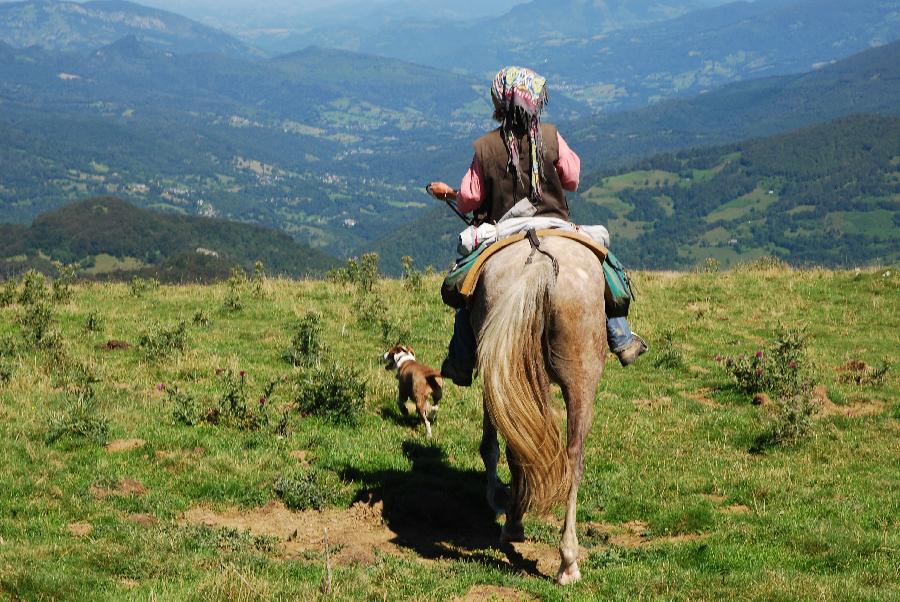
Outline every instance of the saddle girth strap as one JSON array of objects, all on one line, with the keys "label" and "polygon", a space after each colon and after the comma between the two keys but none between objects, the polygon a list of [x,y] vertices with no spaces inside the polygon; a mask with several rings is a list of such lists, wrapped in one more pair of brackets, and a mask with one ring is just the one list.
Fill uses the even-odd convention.
[{"label": "saddle girth strap", "polygon": [[530,253],[526,261],[526,265],[531,264],[534,256],[535,252],[539,252],[548,257],[552,263],[554,271],[554,277],[558,276],[559,270],[559,265],[557,259],[550,253],[541,248],[540,239],[534,229],[532,227],[526,231],[526,236],[532,248]]}]

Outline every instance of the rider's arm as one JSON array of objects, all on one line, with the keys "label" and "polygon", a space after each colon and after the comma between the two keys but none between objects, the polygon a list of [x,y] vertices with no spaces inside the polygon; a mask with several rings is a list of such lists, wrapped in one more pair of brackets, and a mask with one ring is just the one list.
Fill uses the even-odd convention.
[{"label": "rider's arm", "polygon": [[458,191],[457,200],[457,207],[461,212],[466,213],[471,212],[479,208],[484,199],[484,182],[483,169],[476,155],[474,156],[470,167],[463,178]]},{"label": "rider's arm", "polygon": [[569,147],[561,135],[557,131],[559,157],[555,165],[558,174],[562,185],[565,190],[572,191],[577,190],[580,178],[580,159],[576,153]]}]

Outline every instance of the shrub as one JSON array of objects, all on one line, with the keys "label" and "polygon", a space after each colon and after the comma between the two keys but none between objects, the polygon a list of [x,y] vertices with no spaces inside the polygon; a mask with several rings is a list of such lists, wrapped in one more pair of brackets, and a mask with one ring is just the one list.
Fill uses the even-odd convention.
[{"label": "shrub", "polygon": [[761,256],[759,258],[741,263],[736,266],[736,269],[740,271],[765,271],[779,269],[785,269],[790,267],[786,262],[774,256]]},{"label": "shrub", "polygon": [[87,316],[85,322],[85,329],[89,332],[97,332],[103,329],[103,318],[99,313],[95,311],[91,311]]},{"label": "shrub", "polygon": [[35,270],[28,270],[22,277],[22,290],[18,300],[21,305],[30,305],[49,300],[49,294],[46,285],[46,280],[43,274]]},{"label": "shrub", "polygon": [[321,336],[322,331],[321,316],[313,313],[308,313],[301,318],[290,346],[283,355],[284,360],[295,366],[308,366],[316,362],[322,349]]},{"label": "shrub", "polygon": [[10,363],[8,363],[4,360],[0,359],[0,387],[6,386],[12,379],[14,372],[14,366]]},{"label": "shrub", "polygon": [[79,267],[78,263],[67,264],[57,261],[53,261],[51,265],[56,269],[57,275],[52,284],[52,296],[54,301],[63,303],[68,301],[72,296],[71,286],[74,281],[76,272]]},{"label": "shrub", "polygon": [[192,395],[180,391],[177,386],[171,385],[172,386],[158,385],[164,388],[168,402],[172,408],[172,416],[177,425],[178,424],[189,426],[193,426],[201,422],[202,418],[200,407]]},{"label": "shrub", "polygon": [[798,443],[809,435],[813,426],[813,418],[821,405],[807,392],[776,400],[776,412],[769,423],[767,430],[756,439],[750,451],[757,454],[768,448],[780,445],[793,445]]},{"label": "shrub", "polygon": [[85,439],[99,443],[104,443],[109,430],[109,420],[99,412],[94,390],[90,384],[72,389],[67,395],[68,406],[63,412],[51,417],[49,425],[48,443],[53,443],[65,437],[69,437],[77,439]]},{"label": "shrub", "polygon": [[310,509],[319,510],[335,500],[338,494],[338,488],[325,472],[312,468],[291,476],[280,476],[274,484],[274,490],[288,508],[295,510],[306,510]]},{"label": "shrub", "polygon": [[378,284],[380,278],[380,274],[378,264],[379,257],[377,253],[367,253],[362,256],[358,274],[357,284],[359,292],[367,293],[372,292]]},{"label": "shrub", "polygon": [[24,340],[31,346],[40,348],[49,346],[52,342],[54,337],[50,336],[52,326],[54,321],[51,308],[48,302],[43,299],[31,301],[26,304],[24,313],[20,316],[19,323],[21,327]]},{"label": "shrub", "polygon": [[[249,403],[247,397],[247,381],[246,372],[241,370],[235,375],[234,371],[230,369],[219,371],[223,389],[219,399],[218,407],[207,413],[207,420],[212,423],[236,427],[245,430],[256,430],[268,424],[269,420],[267,409],[267,398],[264,394],[256,404]],[[272,391],[268,387],[266,391]]]},{"label": "shrub", "polygon": [[0,289],[0,308],[7,307],[16,302],[17,296],[17,286],[15,280],[9,277],[4,283],[2,289]]},{"label": "shrub", "polygon": [[775,341],[764,350],[758,350],[752,354],[742,354],[736,357],[716,358],[724,363],[726,370],[731,373],[739,389],[748,394],[752,394],[765,391],[780,396],[793,396],[810,389],[811,385],[805,374],[804,361],[804,348],[807,338],[803,330],[792,330],[781,327]]},{"label": "shrub", "polygon": [[718,259],[711,257],[707,257],[704,261],[695,268],[697,272],[704,273],[719,273],[721,264]]},{"label": "shrub", "polygon": [[139,340],[139,345],[143,350],[148,359],[158,360],[184,351],[187,343],[187,327],[185,322],[181,321],[176,325],[168,328],[157,325],[142,335]]},{"label": "shrub", "polygon": [[297,382],[296,403],[301,414],[319,416],[333,423],[353,426],[358,424],[366,393],[366,383],[357,370],[335,364],[324,366],[317,366],[304,371]]},{"label": "shrub", "polygon": [[192,318],[192,323],[193,325],[201,328],[205,328],[209,326],[211,322],[208,313],[202,310],[197,310]]},{"label": "shrub", "polygon": [[421,290],[422,282],[422,273],[416,270],[413,264],[413,258],[410,256],[405,256],[401,258],[402,272],[402,278],[405,289],[412,292],[417,292]]},{"label": "shrub", "polygon": [[684,361],[682,351],[675,346],[675,334],[671,331],[665,331],[656,346],[657,350],[653,361],[653,365],[658,368],[676,369],[684,367]]},{"label": "shrub", "polygon": [[238,266],[234,266],[227,282],[227,291],[224,303],[224,308],[228,311],[233,312],[240,311],[243,307],[243,302],[241,298],[242,289],[247,279],[246,274],[243,269]]},{"label": "shrub", "polygon": [[254,272],[251,280],[253,297],[257,299],[261,299],[265,297],[264,286],[265,276],[263,268],[263,263],[260,261],[256,261],[254,267]]},{"label": "shrub", "polygon": [[159,280],[154,278],[146,279],[135,276],[130,283],[130,293],[132,296],[140,298],[149,292],[157,290],[160,286]]},{"label": "shrub", "polygon": [[843,372],[839,378],[842,382],[859,386],[879,386],[883,384],[886,376],[890,369],[890,365],[883,360],[878,367],[872,367],[860,362],[851,362],[845,367]]}]

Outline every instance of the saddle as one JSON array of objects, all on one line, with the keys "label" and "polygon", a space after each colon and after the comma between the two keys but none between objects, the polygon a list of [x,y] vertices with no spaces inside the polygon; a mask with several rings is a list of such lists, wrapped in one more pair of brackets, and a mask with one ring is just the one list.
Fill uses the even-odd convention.
[{"label": "saddle", "polygon": [[[527,238],[527,232],[521,232],[502,239],[467,256],[456,265],[447,276],[441,288],[442,299],[445,304],[456,309],[467,307],[474,293],[486,262],[495,254],[508,246]],[[572,239],[588,248],[602,264],[606,259],[609,253],[608,249],[588,237],[576,232],[557,229],[547,229],[537,231],[538,237],[556,236]]]}]

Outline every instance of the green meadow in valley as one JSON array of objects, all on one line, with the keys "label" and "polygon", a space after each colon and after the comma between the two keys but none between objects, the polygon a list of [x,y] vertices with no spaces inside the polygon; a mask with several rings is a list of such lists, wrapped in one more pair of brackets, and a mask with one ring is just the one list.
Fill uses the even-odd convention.
[{"label": "green meadow in valley", "polygon": [[527,542],[506,550],[497,547],[500,521],[487,508],[478,444],[481,432],[480,382],[465,390],[446,383],[433,438],[396,408],[396,380],[380,356],[397,338],[414,347],[420,361],[438,367],[452,329],[452,312],[439,302],[439,277],[411,271],[401,280],[380,279],[370,259],[323,280],[286,280],[236,274],[224,284],[168,286],[139,278],[129,284],[45,282],[35,275],[0,287],[0,599],[174,599],[178,600],[397,599],[697,600],[895,599],[900,588],[900,378],[900,275],[895,267],[850,271],[794,270],[765,259],[724,272],[713,259],[695,273],[639,272],[631,322],[652,346],[636,365],[623,370],[611,357],[596,400],[578,509],[582,581],[566,589],[554,585],[560,512],[526,518]]}]

